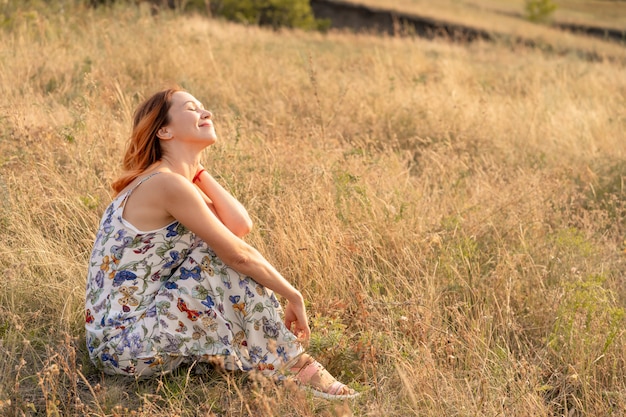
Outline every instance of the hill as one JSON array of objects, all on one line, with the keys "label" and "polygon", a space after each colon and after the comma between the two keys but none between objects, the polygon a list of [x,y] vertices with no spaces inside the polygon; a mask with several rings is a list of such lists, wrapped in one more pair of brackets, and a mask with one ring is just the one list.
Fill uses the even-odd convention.
[{"label": "hill", "polygon": [[[392,5],[375,0],[366,2],[333,0],[311,0],[311,6],[316,18],[327,20],[333,29],[347,29],[360,32],[423,37],[428,39],[441,38],[456,42],[472,42],[478,40],[522,45],[544,49],[549,49],[551,53],[564,54],[574,53],[592,60],[613,59],[623,59],[626,39],[626,29],[616,29],[609,26],[590,25],[584,21],[574,22],[570,21],[532,22],[520,13],[482,7],[473,3],[438,3],[434,6],[425,4],[419,6],[407,1]],[[618,4],[612,8],[618,16],[622,7]],[[594,37],[606,42],[588,39]],[[586,22],[595,22],[590,19]]]}]

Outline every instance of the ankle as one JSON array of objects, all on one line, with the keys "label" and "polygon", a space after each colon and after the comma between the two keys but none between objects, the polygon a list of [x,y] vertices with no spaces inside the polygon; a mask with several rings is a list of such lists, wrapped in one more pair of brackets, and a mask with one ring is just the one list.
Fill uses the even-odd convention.
[{"label": "ankle", "polygon": [[291,372],[297,373],[298,372],[304,369],[310,365],[316,362],[316,360],[311,357],[312,356],[306,354],[302,354],[298,359],[298,361],[290,367]]}]

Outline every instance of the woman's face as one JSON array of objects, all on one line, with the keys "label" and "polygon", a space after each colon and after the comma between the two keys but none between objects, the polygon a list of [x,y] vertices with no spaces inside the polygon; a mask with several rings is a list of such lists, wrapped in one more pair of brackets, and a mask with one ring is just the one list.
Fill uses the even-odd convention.
[{"label": "woman's face", "polygon": [[178,91],[172,95],[170,108],[168,112],[169,119],[169,123],[159,130],[159,138],[168,140],[171,139],[176,139],[180,141],[203,141],[207,146],[213,144],[218,139],[212,121],[212,113],[204,109],[203,105],[197,99],[187,92]]}]

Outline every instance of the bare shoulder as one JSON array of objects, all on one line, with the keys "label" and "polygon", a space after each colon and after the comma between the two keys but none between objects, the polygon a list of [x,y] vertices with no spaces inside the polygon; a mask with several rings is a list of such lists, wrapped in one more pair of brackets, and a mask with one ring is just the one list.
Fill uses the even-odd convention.
[{"label": "bare shoulder", "polygon": [[186,178],[179,174],[172,172],[167,171],[158,172],[158,175],[154,175],[151,179],[152,185],[157,185],[163,187],[177,186],[186,185],[192,185]]},{"label": "bare shoulder", "polygon": [[131,184],[130,188],[136,187],[136,191],[133,191],[133,195],[138,196],[145,196],[146,200],[151,200],[163,198],[173,198],[182,194],[184,194],[184,189],[193,189],[192,184],[184,177],[176,173],[165,171],[146,175],[142,178],[137,181],[141,181],[141,185]]},{"label": "bare shoulder", "polygon": [[188,179],[181,175],[173,172],[161,172],[150,179],[150,189],[156,193],[166,198],[183,198],[192,196],[197,198],[197,193],[194,186]]},{"label": "bare shoulder", "polygon": [[186,178],[178,174],[170,172],[159,172],[158,176],[147,174],[140,177],[136,182],[128,187],[133,189],[132,194],[126,202],[123,217],[140,230],[151,230],[163,227],[178,218],[172,214],[171,205],[185,207],[193,205],[193,201],[200,198],[193,195],[194,187]]}]

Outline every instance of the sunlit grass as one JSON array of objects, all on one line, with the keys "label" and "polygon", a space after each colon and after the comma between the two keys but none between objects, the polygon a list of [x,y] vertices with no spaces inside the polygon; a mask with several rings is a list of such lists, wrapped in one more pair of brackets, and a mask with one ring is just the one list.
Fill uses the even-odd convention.
[{"label": "sunlit grass", "polygon": [[[496,416],[607,415],[626,412],[623,323],[624,175],[626,81],[620,61],[589,62],[574,55],[556,55],[529,48],[480,43],[465,46],[403,38],[261,30],[197,17],[163,13],[152,15],[147,7],[119,7],[48,14],[46,8],[12,14],[0,34],[0,90],[3,95],[0,147],[0,313],[0,413],[7,415],[277,416],[352,415]],[[337,404],[311,399],[295,387],[250,376],[212,372],[198,377],[190,368],[156,380],[136,381],[101,376],[85,358],[82,308],[87,261],[97,223],[110,198],[108,183],[117,175],[132,110],[144,96],[173,82],[183,85],[213,111],[221,141],[205,154],[204,163],[248,207],[256,223],[250,239],[306,296],[314,332],[311,351],[340,378],[364,393],[358,401]]]}]

